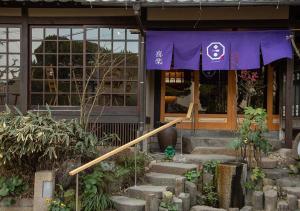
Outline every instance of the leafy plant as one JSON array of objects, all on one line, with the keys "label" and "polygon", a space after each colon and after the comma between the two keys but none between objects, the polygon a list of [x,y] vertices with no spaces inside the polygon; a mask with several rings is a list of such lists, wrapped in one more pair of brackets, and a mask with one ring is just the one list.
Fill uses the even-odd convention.
[{"label": "leafy plant", "polygon": [[163,198],[160,204],[160,207],[167,209],[169,211],[176,211],[178,210],[175,203],[174,204],[173,197],[173,193],[169,191],[165,191],[163,194]]},{"label": "leafy plant", "polygon": [[253,163],[257,166],[260,166],[262,153],[266,154],[271,150],[271,145],[268,140],[263,137],[263,133],[267,131],[266,118],[267,114],[264,108],[258,108],[246,107],[244,111],[244,119],[239,126],[238,133],[238,138],[232,141],[228,146],[238,151],[239,149],[242,160],[247,161],[248,165],[251,167]]},{"label": "leafy plant", "polygon": [[16,203],[15,198],[19,196],[25,191],[29,188],[28,187],[20,177],[16,176],[13,176],[8,178],[2,177],[0,177],[0,197],[1,203],[2,201],[5,206],[10,206]]},{"label": "leafy plant", "polygon": [[175,155],[176,151],[173,146],[169,146],[165,149],[164,153],[166,161],[167,160],[172,160]]},{"label": "leafy plant", "polygon": [[202,173],[196,170],[189,170],[186,174],[185,172],[185,176],[187,180],[187,181],[194,182],[194,183],[198,181],[199,177],[201,177],[202,174],[200,174]]},{"label": "leafy plant", "polygon": [[250,179],[244,183],[244,186],[246,190],[260,190],[262,186],[262,182],[265,177],[265,174],[261,168],[255,167],[252,171],[250,177]]},{"label": "leafy plant", "polygon": [[71,211],[71,208],[67,206],[64,202],[59,199],[54,199],[56,200],[49,200],[48,202],[49,206],[48,207],[48,211]]},{"label": "leafy plant", "polygon": [[211,183],[206,183],[208,184],[204,184],[203,189],[202,198],[201,196],[202,204],[209,206],[217,207],[218,203],[218,195],[216,191],[216,187]]},{"label": "leafy plant", "polygon": [[55,120],[52,116],[50,110],[46,112],[29,112],[23,115],[19,110],[12,111],[7,107],[5,111],[0,114],[0,165],[7,166],[16,167],[16,164],[19,168],[30,169],[34,172],[42,165],[46,168],[51,169],[55,163],[74,158],[91,158],[97,155],[96,147],[103,144],[104,140],[116,138],[112,135],[105,136],[103,140],[98,140],[97,137],[90,133],[85,131],[75,119],[70,121],[64,120]]},{"label": "leafy plant", "polygon": [[216,171],[216,169],[218,165],[220,162],[221,161],[215,160],[211,160],[206,162],[205,162],[203,166],[203,169],[204,171],[213,175],[215,175]]}]

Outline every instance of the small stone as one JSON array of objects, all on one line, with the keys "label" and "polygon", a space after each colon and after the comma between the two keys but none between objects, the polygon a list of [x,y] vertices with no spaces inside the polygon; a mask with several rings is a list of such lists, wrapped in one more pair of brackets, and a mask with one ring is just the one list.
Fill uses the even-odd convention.
[{"label": "small stone", "polygon": [[183,177],[179,177],[175,178],[175,196],[177,196],[182,192],[184,192],[185,178]]},{"label": "small stone", "polygon": [[182,200],[182,210],[185,211],[189,211],[190,209],[190,194],[188,193],[180,193],[178,197],[179,198]]},{"label": "small stone", "polygon": [[288,194],[287,197],[288,206],[290,210],[296,210],[298,205],[297,204],[297,197],[294,195]]},{"label": "small stone", "polygon": [[244,206],[244,207],[239,210],[241,211],[252,211],[253,210],[252,206]]},{"label": "small stone", "polygon": [[267,178],[264,178],[263,181],[263,185],[266,185],[264,186],[269,185],[274,186],[275,185],[275,181],[271,179]]},{"label": "small stone", "polygon": [[252,200],[252,204],[254,209],[258,210],[262,210],[264,209],[263,207],[263,203],[264,199],[263,201],[264,193],[261,191],[254,191],[253,193]]},{"label": "small stone", "polygon": [[239,211],[239,208],[229,208],[228,211]]},{"label": "small stone", "polygon": [[190,211],[227,211],[224,209],[211,207],[207,206],[203,206],[197,205],[198,206],[193,206]]},{"label": "small stone", "polygon": [[265,202],[265,211],[272,211],[276,210],[277,204],[278,194],[277,196],[277,191],[270,189],[272,190],[269,190],[265,192],[264,193],[265,199],[264,204]]},{"label": "small stone", "polygon": [[192,206],[196,205],[197,201],[197,188],[196,184],[193,183],[189,181],[185,181],[185,192],[190,194],[190,205]]},{"label": "small stone", "polygon": [[289,207],[287,201],[281,200],[277,203],[277,211],[289,211]]},{"label": "small stone", "polygon": [[263,187],[263,192],[265,192],[269,190],[272,190],[273,188],[274,187],[270,185],[266,185],[264,186]]},{"label": "small stone", "polygon": [[173,198],[173,202],[174,202],[177,209],[177,211],[182,211],[183,209],[183,204],[181,199],[176,197]]},{"label": "small stone", "polygon": [[167,208],[159,207],[159,209],[157,210],[162,211],[168,211],[168,209]]}]

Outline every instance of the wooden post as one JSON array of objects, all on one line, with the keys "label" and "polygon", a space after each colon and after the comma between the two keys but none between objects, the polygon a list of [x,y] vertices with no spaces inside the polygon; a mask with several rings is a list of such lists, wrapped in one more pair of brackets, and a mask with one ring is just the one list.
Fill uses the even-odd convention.
[{"label": "wooden post", "polygon": [[28,15],[28,11],[27,7],[23,7],[22,10],[22,14],[23,20],[22,18],[21,38],[21,48],[20,75],[20,82],[21,80],[20,87],[20,108],[22,112],[26,112],[28,107],[28,85],[29,77],[28,79],[29,69],[28,59],[29,57],[29,32]]},{"label": "wooden post", "polygon": [[293,60],[288,59],[287,64],[286,76],[285,91],[285,146],[288,148],[292,148],[293,130],[293,125],[292,108],[294,95],[293,94],[293,87],[294,89],[293,82],[294,64],[294,60],[292,59]]}]

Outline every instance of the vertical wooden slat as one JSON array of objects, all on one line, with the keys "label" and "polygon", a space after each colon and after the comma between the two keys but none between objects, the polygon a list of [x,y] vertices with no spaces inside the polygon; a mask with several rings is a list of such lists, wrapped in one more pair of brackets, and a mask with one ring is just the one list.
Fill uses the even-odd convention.
[{"label": "vertical wooden slat", "polygon": [[285,89],[285,144],[287,148],[292,148],[293,130],[293,119],[292,114],[293,96],[294,98],[293,91],[294,91],[293,86],[293,82],[294,64],[294,60],[292,59],[293,60],[288,59],[287,64],[286,78]]},{"label": "vertical wooden slat", "polygon": [[22,112],[26,112],[28,107],[28,90],[29,68],[29,62],[28,64],[29,58],[29,33],[28,14],[28,10],[26,7],[22,7],[22,19],[21,40],[21,50],[20,69],[21,69],[20,74],[21,83],[20,84],[20,99],[21,105],[20,103],[20,108]]},{"label": "vertical wooden slat", "polygon": [[228,129],[233,130],[235,130],[237,127],[237,122],[236,95],[237,95],[236,88],[237,90],[236,81],[236,71],[231,70],[233,71],[228,71],[228,86],[227,105],[227,125]]},{"label": "vertical wooden slat", "polygon": [[270,65],[268,65],[267,68],[267,121],[268,129],[271,130],[272,130],[273,126],[273,67]]}]

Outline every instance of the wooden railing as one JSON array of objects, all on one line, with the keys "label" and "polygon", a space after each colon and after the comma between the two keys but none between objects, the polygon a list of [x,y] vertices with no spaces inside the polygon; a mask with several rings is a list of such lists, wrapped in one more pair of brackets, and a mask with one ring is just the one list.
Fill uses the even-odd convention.
[{"label": "wooden railing", "polygon": [[191,119],[194,104],[190,103],[188,110],[188,111],[185,117],[179,117],[164,125],[137,138],[132,141],[113,150],[89,162],[69,172],[69,175],[73,176],[85,170],[86,169],[91,167],[110,157],[111,157],[125,150],[126,149],[139,143],[156,134],[161,131],[178,123],[182,122],[182,121]]}]

